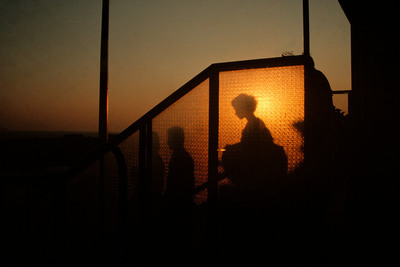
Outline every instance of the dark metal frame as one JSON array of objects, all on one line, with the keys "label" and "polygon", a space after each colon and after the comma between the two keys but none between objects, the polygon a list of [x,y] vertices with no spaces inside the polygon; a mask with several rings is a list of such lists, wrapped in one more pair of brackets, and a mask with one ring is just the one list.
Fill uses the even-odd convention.
[{"label": "dark metal frame", "polygon": [[131,135],[140,129],[142,125],[151,120],[185,95],[201,83],[212,76],[224,71],[231,71],[245,69],[252,69],[270,67],[288,66],[297,65],[304,65],[306,61],[304,56],[290,56],[286,57],[280,57],[276,58],[260,59],[241,61],[221,63],[216,63],[211,65],[165,99],[127,128],[117,136],[113,138],[112,143],[119,144]]},{"label": "dark metal frame", "polygon": [[[102,160],[106,153],[112,152],[117,159],[119,174],[116,174],[118,185],[119,207],[119,223],[118,228],[122,234],[127,228],[127,208],[128,200],[127,172],[124,155],[119,146],[125,140],[135,133],[139,133],[139,164],[140,182],[142,190],[139,194],[141,214],[141,229],[145,229],[151,225],[151,204],[152,138],[152,121],[157,116],[194,89],[200,84],[208,79],[209,83],[209,132],[208,167],[208,183],[200,187],[203,189],[208,188],[208,200],[205,206],[208,210],[207,234],[209,237],[211,247],[213,243],[212,241],[216,234],[217,229],[216,225],[218,194],[218,156],[219,116],[219,78],[221,72],[238,70],[301,65],[305,65],[305,86],[307,83],[307,73],[306,68],[309,57],[305,56],[291,56],[276,58],[251,60],[213,64],[200,73],[135,122],[125,130],[108,142],[98,147],[86,155],[77,165],[72,168],[59,179],[60,185],[64,185],[79,173],[84,170],[97,161]],[[99,230],[101,231],[105,214],[103,208],[102,190],[104,185],[100,184],[99,205]],[[305,87],[305,93],[307,99],[307,87]],[[307,110],[307,105],[305,105],[305,113]],[[305,121],[307,117],[305,114]]]},{"label": "dark metal frame", "polygon": [[289,56],[287,57],[271,58],[212,64],[148,112],[113,139],[112,142],[118,145],[139,130],[139,159],[140,179],[144,189],[140,197],[145,207],[149,207],[150,203],[151,182],[152,134],[152,121],[153,119],[207,79],[209,79],[209,126],[208,179],[207,187],[208,191],[208,207],[214,207],[217,201],[218,155],[218,137],[219,107],[219,72],[273,67],[300,65],[305,65],[305,77],[307,72],[306,67],[310,61],[308,56]]},{"label": "dark metal frame", "polygon": [[[272,67],[302,65],[306,66],[309,57],[305,56],[290,56],[286,57],[240,61],[213,64],[200,73],[144,115],[125,130],[108,142],[98,146],[87,154],[75,165],[53,182],[57,184],[61,183],[65,185],[79,173],[87,168],[97,161],[103,161],[106,153],[112,152],[117,160],[119,173],[117,174],[119,202],[119,209],[120,222],[119,227],[122,232],[126,229],[128,192],[127,179],[127,172],[125,158],[119,146],[125,140],[133,134],[139,132],[139,178],[142,189],[139,196],[141,203],[141,212],[143,220],[143,227],[150,225],[151,209],[152,133],[152,120],[158,115],[175,103],[205,80],[209,79],[209,135],[208,166],[208,183],[196,189],[199,190],[208,189],[208,196],[207,207],[209,207],[209,225],[208,233],[213,235],[215,228],[215,224],[213,218],[215,219],[218,187],[218,161],[219,109],[219,73],[226,71]],[[99,190],[99,227],[101,232],[104,217],[103,197],[105,188],[102,179],[100,179]],[[306,79],[306,69],[305,67],[305,81]]]}]

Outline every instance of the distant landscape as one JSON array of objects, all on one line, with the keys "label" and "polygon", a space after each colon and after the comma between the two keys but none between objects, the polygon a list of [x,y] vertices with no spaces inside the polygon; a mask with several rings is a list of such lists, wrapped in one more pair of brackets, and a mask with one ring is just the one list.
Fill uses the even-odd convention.
[{"label": "distant landscape", "polygon": [[66,135],[80,135],[88,137],[95,137],[99,134],[96,132],[89,132],[61,131],[11,131],[0,127],[0,139],[9,139],[30,138],[61,138],[65,136]]},{"label": "distant landscape", "polygon": [[99,143],[96,132],[72,132],[60,131],[56,132],[48,131],[9,131],[2,129],[0,132],[0,146],[1,150],[0,163],[0,176],[5,177],[10,176],[29,175],[39,171],[45,171],[51,169],[65,169],[75,164],[87,153],[96,147]]}]

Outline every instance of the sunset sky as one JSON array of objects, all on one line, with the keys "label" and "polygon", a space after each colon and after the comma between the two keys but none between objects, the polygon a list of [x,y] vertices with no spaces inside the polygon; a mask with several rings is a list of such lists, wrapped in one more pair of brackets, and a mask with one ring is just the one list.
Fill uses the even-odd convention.
[{"label": "sunset sky", "polygon": [[[109,127],[111,132],[120,132],[150,109],[212,63],[262,58],[279,57],[285,51],[291,51],[296,55],[303,54],[302,0],[213,0],[189,1],[185,0],[153,1],[110,0],[109,73]],[[0,128],[12,130],[91,131],[97,131],[98,121],[101,15],[102,0],[0,0]],[[349,90],[351,85],[350,60],[350,26],[337,0],[310,0],[310,20],[311,52],[317,69],[323,71],[329,80],[333,90]],[[342,101],[338,101],[338,107],[344,109]]]}]

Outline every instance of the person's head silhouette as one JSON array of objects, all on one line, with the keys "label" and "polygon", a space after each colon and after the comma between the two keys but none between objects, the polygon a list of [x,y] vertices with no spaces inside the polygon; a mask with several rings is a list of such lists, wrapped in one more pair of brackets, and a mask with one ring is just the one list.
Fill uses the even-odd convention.
[{"label": "person's head silhouette", "polygon": [[254,117],[254,114],[257,104],[255,97],[245,94],[240,94],[232,100],[232,105],[235,110],[236,114],[236,116],[240,119],[246,118],[247,119]]},{"label": "person's head silhouette", "polygon": [[184,149],[184,132],[183,128],[176,126],[173,127],[168,129],[167,134],[168,132],[168,145],[171,150],[177,150]]}]

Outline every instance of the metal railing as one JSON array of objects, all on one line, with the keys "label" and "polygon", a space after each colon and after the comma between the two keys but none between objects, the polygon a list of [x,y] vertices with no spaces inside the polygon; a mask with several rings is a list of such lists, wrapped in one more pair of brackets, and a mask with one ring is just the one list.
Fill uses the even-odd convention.
[{"label": "metal railing", "polygon": [[[107,143],[101,144],[89,153],[75,166],[60,174],[54,175],[43,180],[37,179],[42,184],[51,185],[46,192],[53,192],[55,199],[59,199],[55,205],[58,210],[58,222],[66,228],[71,220],[71,207],[68,207],[68,201],[67,190],[72,182],[83,176],[85,171],[91,168],[95,174],[88,187],[96,188],[98,199],[95,203],[98,212],[97,227],[100,233],[108,232],[122,234],[130,232],[130,228],[138,226],[141,230],[151,227],[152,193],[153,151],[153,123],[155,118],[172,107],[182,98],[204,83],[208,89],[208,104],[207,163],[207,180],[200,184],[196,185],[196,193],[207,191],[206,199],[202,206],[207,209],[207,226],[206,235],[211,236],[215,235],[216,227],[216,210],[218,199],[219,162],[218,147],[219,130],[220,74],[224,72],[239,70],[249,70],[273,67],[280,67],[301,65],[305,66],[305,79],[307,79],[307,65],[309,61],[307,56],[289,56],[279,58],[263,59],[233,62],[213,64],[200,73],[168,97]],[[32,200],[32,195],[28,188],[27,193],[27,199]],[[23,183],[29,184],[31,182],[24,179]],[[307,114],[307,106],[305,105],[305,117]],[[305,135],[305,147],[308,139]],[[304,100],[307,103],[307,92]],[[32,210],[26,212],[31,215]],[[213,241],[207,241],[210,245]],[[28,220],[28,225],[32,224]]]}]

